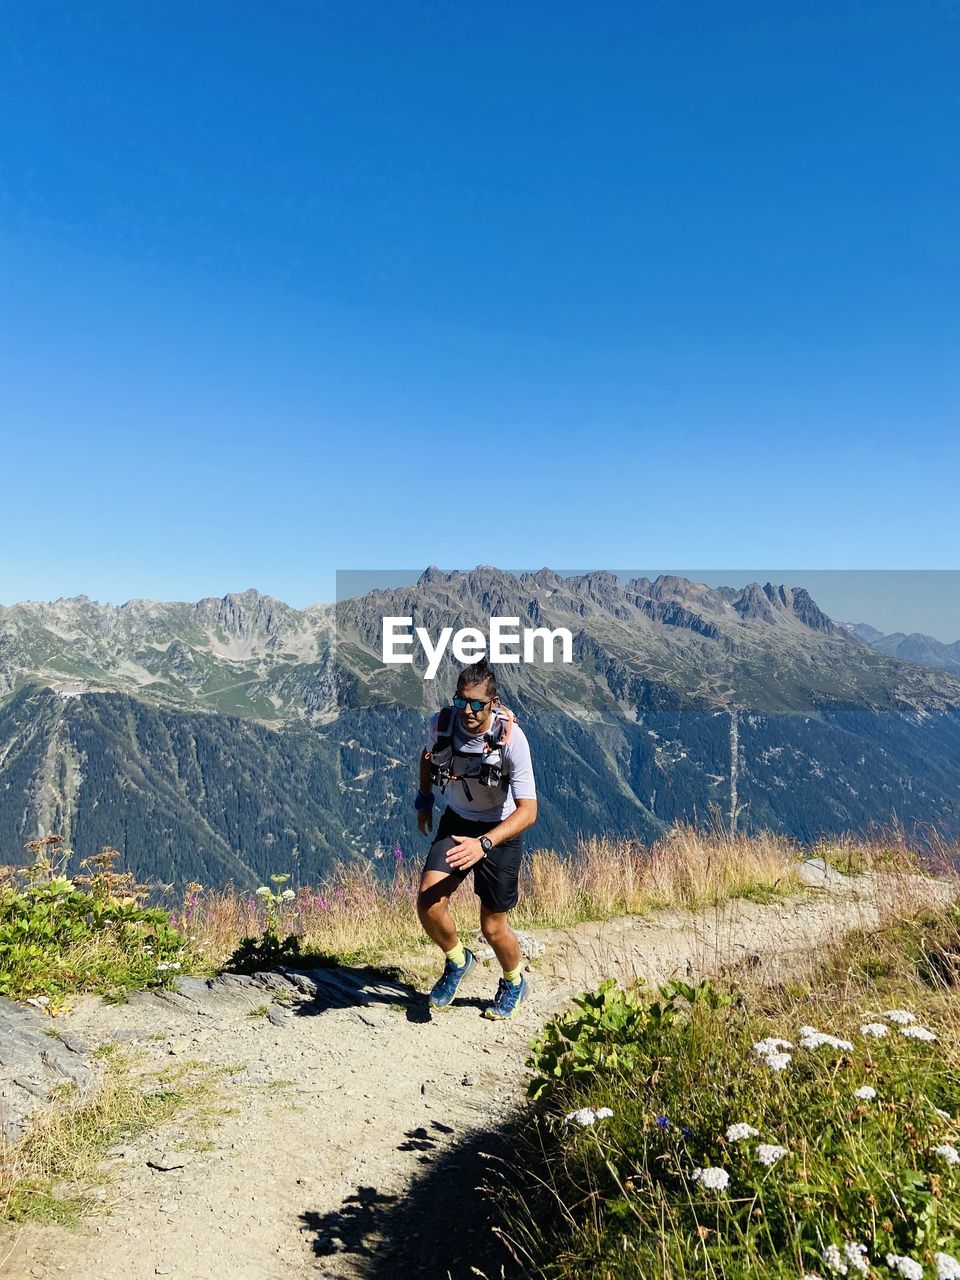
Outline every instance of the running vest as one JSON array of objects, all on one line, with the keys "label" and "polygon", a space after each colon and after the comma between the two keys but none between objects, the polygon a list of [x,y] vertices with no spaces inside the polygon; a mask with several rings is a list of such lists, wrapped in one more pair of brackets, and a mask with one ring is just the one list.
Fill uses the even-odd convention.
[{"label": "running vest", "polygon": [[436,740],[429,754],[432,781],[443,793],[449,781],[461,781],[468,801],[474,800],[469,788],[468,780],[475,780],[479,786],[499,789],[505,793],[509,783],[509,773],[504,769],[503,748],[509,740],[514,724],[518,723],[514,713],[503,707],[494,708],[494,722],[490,730],[483,735],[484,746],[481,752],[468,752],[455,748],[454,734],[457,712],[452,706],[441,709],[438,718]]}]

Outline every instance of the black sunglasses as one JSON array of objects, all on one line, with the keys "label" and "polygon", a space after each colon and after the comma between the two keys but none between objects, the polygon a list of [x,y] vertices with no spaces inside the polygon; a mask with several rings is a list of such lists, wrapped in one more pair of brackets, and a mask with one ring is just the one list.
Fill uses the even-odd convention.
[{"label": "black sunglasses", "polygon": [[469,705],[470,709],[475,713],[479,713],[485,707],[491,703],[493,699],[482,700],[474,699],[467,699],[458,694],[452,698],[453,706],[459,710],[463,710]]}]

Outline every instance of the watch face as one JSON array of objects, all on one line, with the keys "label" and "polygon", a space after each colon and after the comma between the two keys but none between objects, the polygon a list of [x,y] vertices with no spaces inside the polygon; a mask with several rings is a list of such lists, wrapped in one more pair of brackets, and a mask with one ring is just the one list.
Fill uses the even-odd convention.
[{"label": "watch face", "polygon": [[492,848],[492,842],[487,836],[483,836],[480,840],[481,847],[483,848],[484,852],[489,852]]}]

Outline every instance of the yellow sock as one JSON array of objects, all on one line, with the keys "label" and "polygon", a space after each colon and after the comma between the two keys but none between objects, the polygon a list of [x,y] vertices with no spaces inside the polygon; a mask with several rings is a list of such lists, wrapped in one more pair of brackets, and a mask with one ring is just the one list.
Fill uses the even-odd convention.
[{"label": "yellow sock", "polygon": [[510,971],[504,971],[504,979],[512,985],[519,985],[521,978],[521,967],[519,966]]},{"label": "yellow sock", "polygon": [[465,963],[466,959],[466,954],[465,949],[462,943],[458,941],[457,945],[451,950],[444,953],[446,958],[458,967],[462,967]]}]

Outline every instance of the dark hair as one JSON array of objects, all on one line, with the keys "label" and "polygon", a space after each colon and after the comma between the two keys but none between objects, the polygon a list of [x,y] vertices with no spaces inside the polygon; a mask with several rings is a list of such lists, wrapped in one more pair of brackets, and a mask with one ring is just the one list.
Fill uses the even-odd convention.
[{"label": "dark hair", "polygon": [[495,674],[484,658],[462,669],[459,675],[457,686],[458,690],[481,683],[485,684],[486,692],[489,698],[497,697],[497,686]]}]

